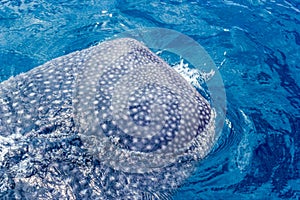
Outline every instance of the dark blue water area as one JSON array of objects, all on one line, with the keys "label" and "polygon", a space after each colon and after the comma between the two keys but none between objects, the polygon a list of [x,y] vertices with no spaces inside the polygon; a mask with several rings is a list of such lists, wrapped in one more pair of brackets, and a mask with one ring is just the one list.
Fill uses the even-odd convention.
[{"label": "dark blue water area", "polygon": [[[116,34],[137,28],[148,27],[159,27],[175,30],[191,37],[204,47],[217,66],[224,82],[226,93],[227,112],[224,127],[211,153],[203,160],[198,163],[196,171],[186,180],[174,195],[174,199],[190,200],[207,199],[300,199],[300,32],[300,2],[295,0],[230,0],[202,1],[198,0],[138,1],[109,1],[93,0],[89,1],[67,0],[52,1],[48,0],[0,0],[0,81],[27,71],[54,58],[92,46]],[[13,173],[5,174],[3,162],[0,174],[4,183]],[[14,166],[18,156],[11,156],[4,167]],[[0,153],[1,163],[10,154],[1,148]],[[5,188],[0,181],[0,196],[8,193]],[[67,140],[58,145],[69,145]],[[43,170],[42,163],[39,169],[32,170]],[[80,149],[76,149],[81,158]],[[71,181],[81,181],[75,178]],[[64,154],[68,154],[66,147]],[[18,155],[23,152],[12,153]],[[15,184],[12,181],[10,188]]]}]

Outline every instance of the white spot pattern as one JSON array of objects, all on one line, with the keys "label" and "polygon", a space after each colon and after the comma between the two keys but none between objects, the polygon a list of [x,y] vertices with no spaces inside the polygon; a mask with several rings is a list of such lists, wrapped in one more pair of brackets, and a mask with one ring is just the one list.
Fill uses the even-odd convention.
[{"label": "white spot pattern", "polygon": [[[191,161],[203,158],[211,148],[214,137],[213,126],[214,115],[207,101],[176,72],[143,45],[132,39],[119,39],[105,42],[97,46],[58,58],[28,72],[11,79],[0,84],[0,132],[2,136],[18,133],[25,136],[35,135],[39,137],[43,135],[54,135],[58,137],[67,134],[78,134],[83,141],[85,147],[101,164],[92,175],[91,182],[81,180],[80,184],[95,185],[93,193],[113,199],[140,199],[146,195],[150,195],[157,191],[168,191],[177,187],[187,176],[192,169],[190,164],[185,164],[185,160]],[[84,195],[88,192],[82,190],[80,194]],[[95,188],[101,188],[100,194]]]}]

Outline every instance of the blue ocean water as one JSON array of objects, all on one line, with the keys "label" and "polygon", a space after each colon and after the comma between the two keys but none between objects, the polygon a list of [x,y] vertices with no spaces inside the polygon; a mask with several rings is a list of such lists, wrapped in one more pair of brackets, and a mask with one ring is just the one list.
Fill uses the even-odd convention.
[{"label": "blue ocean water", "polygon": [[[25,72],[54,58],[92,46],[116,34],[137,28],[148,27],[159,27],[175,30],[191,37],[204,47],[216,64],[224,82],[226,93],[227,112],[225,124],[220,136],[209,156],[198,164],[197,169],[174,195],[174,199],[300,199],[300,191],[300,65],[300,5],[298,1],[264,0],[185,1],[181,0],[157,1],[105,1],[96,0],[86,1],[70,0],[66,1],[26,0],[12,1],[0,0],[0,82],[12,76]],[[2,170],[0,175],[4,177]]]}]

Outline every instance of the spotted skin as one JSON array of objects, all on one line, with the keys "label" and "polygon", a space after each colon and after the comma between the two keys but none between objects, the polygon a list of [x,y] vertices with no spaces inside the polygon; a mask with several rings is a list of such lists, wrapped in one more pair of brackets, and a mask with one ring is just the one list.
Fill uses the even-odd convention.
[{"label": "spotted skin", "polygon": [[[124,38],[105,42],[99,45],[52,60],[28,72],[12,78],[0,84],[0,136],[9,138],[8,144],[16,149],[26,149],[26,157],[22,157],[8,168],[1,164],[0,169],[4,169],[8,178],[1,178],[4,185],[0,190],[0,196],[3,192],[13,190],[12,195],[18,195],[20,187],[28,198],[41,199],[45,196],[72,199],[169,199],[171,193],[186,179],[193,169],[194,163],[206,156],[212,145],[214,138],[213,124],[214,114],[207,101],[176,72],[142,44],[132,39]],[[19,168],[23,161],[30,166],[22,171],[11,175],[11,169]],[[9,163],[9,158],[3,149],[5,144],[0,142],[2,161]],[[28,176],[21,176],[32,168],[37,169]],[[40,162],[44,163],[45,172],[40,172]],[[15,186],[14,191],[8,182],[13,182]],[[83,181],[77,178],[84,177]],[[60,176],[56,175],[55,170]]]}]

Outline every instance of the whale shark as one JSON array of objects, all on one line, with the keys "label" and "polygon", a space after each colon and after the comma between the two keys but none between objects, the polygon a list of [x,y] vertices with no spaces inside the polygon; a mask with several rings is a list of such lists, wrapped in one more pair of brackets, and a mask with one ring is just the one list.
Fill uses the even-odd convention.
[{"label": "whale shark", "polygon": [[192,173],[197,162],[206,157],[213,145],[215,138],[214,124],[215,114],[208,101],[177,72],[142,43],[132,38],[121,38],[102,42],[95,46],[59,57],[29,71],[10,78],[0,84],[0,197],[11,199],[152,199],[172,199],[172,195]]}]

